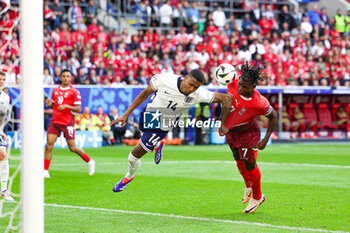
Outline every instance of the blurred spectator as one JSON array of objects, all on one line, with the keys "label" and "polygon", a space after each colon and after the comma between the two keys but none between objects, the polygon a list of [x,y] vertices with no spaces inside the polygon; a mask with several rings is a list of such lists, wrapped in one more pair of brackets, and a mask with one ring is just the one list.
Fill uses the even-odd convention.
[{"label": "blurred spectator", "polygon": [[335,118],[336,118],[336,124],[337,124],[339,128],[344,130],[348,133],[350,132],[350,128],[349,117],[344,106],[340,106],[337,110]]},{"label": "blurred spectator", "polygon": [[344,33],[347,29],[347,24],[346,26],[345,18],[342,14],[342,11],[339,9],[338,9],[334,17],[335,22],[335,26],[336,30],[340,33]]},{"label": "blurred spectator", "polygon": [[301,28],[301,33],[303,34],[307,34],[311,33],[313,29],[308,17],[306,16],[305,15],[302,19]]},{"label": "blurred spectator", "polygon": [[258,24],[260,19],[262,15],[261,9],[259,8],[259,4],[256,2],[255,2],[252,7],[252,10],[250,12],[250,18],[252,19],[253,23]]},{"label": "blurred spectator", "polygon": [[133,70],[128,70],[127,74],[123,80],[123,82],[124,82],[129,85],[137,85],[138,83],[137,81]]},{"label": "blurred spectator", "polygon": [[289,10],[287,5],[283,5],[282,7],[282,11],[280,15],[279,16],[279,22],[281,27],[284,23],[287,23],[288,25],[288,29],[291,30],[296,26],[295,18],[289,13]]},{"label": "blurred spectator", "polygon": [[[124,143],[121,141],[124,139],[124,135],[126,131],[126,124],[125,126],[121,126],[121,123],[118,123],[111,126],[111,131],[113,132],[113,136],[115,140],[114,144],[120,144]],[[118,118],[119,117],[118,113],[118,109],[117,108],[113,108],[110,112],[109,117],[110,121],[112,121]]]},{"label": "blurred spectator", "polygon": [[53,30],[60,27],[62,22],[63,22],[64,14],[65,16],[66,12],[63,6],[62,7],[59,0],[54,0],[53,4],[51,6],[52,11],[55,16],[52,27]]},{"label": "blurred spectator", "polygon": [[263,11],[263,13],[266,17],[268,19],[273,19],[275,17],[273,9],[272,10],[272,5],[270,4],[269,3],[266,7],[266,9],[267,10]]},{"label": "blurred spectator", "polygon": [[86,19],[85,23],[86,25],[90,25],[91,24],[93,19],[97,17],[98,12],[96,7],[94,5],[94,0],[89,0],[87,8],[85,10],[85,15]]},{"label": "blurred spectator", "polygon": [[160,22],[161,27],[170,27],[172,22],[172,18],[171,17],[173,13],[172,7],[170,5],[170,0],[167,0],[160,8],[159,10]]},{"label": "blurred spectator", "polygon": [[319,15],[320,22],[319,20],[320,26],[323,30],[324,29],[326,25],[327,25],[329,21],[329,17],[328,17],[326,8],[321,8],[320,17]]},{"label": "blurred spectator", "polygon": [[284,105],[282,108],[282,125],[283,131],[289,131],[291,128],[291,122],[290,117],[287,111],[287,107]]},{"label": "blurred spectator", "polygon": [[54,83],[53,76],[50,74],[48,69],[44,69],[44,85],[54,85]]},{"label": "blurred spectator", "polygon": [[84,131],[87,130],[92,131],[99,130],[98,126],[97,125],[97,119],[96,115],[90,113],[90,108],[87,106],[85,106],[84,109],[83,114],[79,115],[78,118],[79,126],[78,126],[80,130]]},{"label": "blurred spectator", "polygon": [[105,145],[109,146],[114,144],[115,139],[114,138],[113,133],[111,130],[111,126],[109,125],[110,121],[110,120],[109,116],[104,113],[102,107],[98,107],[96,115],[97,119],[97,125],[100,131],[102,131],[103,141],[104,139],[104,145]]},{"label": "blurred spectator", "polygon": [[314,25],[318,25],[320,20],[320,13],[318,12],[318,8],[316,4],[315,3],[312,7],[312,9],[307,12],[306,15],[309,17],[311,25],[314,26]]},{"label": "blurred spectator", "polygon": [[215,11],[214,11],[212,15],[213,19],[214,25],[219,28],[219,29],[224,27],[226,23],[226,17],[224,12],[222,11],[222,7],[220,6],[219,5]]},{"label": "blurred spectator", "polygon": [[311,129],[313,133],[314,132],[315,132],[317,128],[317,122],[314,121],[312,122],[307,123],[303,112],[301,111],[299,107],[294,107],[293,112],[292,119],[293,117],[292,128],[292,132],[299,132],[302,138],[306,137],[305,136],[305,133],[304,133],[307,127]]},{"label": "blurred spectator", "polygon": [[242,25],[243,33],[247,35],[248,34],[250,33],[252,24],[253,24],[253,22],[250,17],[249,14],[245,14],[245,16],[242,22]]},{"label": "blurred spectator", "polygon": [[200,18],[200,13],[198,8],[197,7],[197,3],[192,1],[191,6],[187,11],[187,15],[188,17],[191,21],[191,25],[194,24],[198,23],[198,22]]},{"label": "blurred spectator", "polygon": [[191,23],[188,18],[186,10],[183,8],[183,4],[182,3],[178,3],[176,8],[174,9],[173,14],[173,26],[176,27],[180,27],[184,26],[187,27],[191,26]]},{"label": "blurred spectator", "polygon": [[82,11],[79,5],[77,0],[74,0],[72,5],[68,10],[68,21],[69,25],[73,26],[73,25],[77,24],[79,18],[79,22],[83,21],[82,20],[83,14],[82,16]]}]

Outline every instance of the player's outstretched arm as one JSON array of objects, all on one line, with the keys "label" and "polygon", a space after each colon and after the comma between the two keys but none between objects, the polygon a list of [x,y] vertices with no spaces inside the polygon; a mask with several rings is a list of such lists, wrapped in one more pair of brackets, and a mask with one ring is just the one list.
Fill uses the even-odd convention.
[{"label": "player's outstretched arm", "polygon": [[233,98],[231,95],[223,93],[215,92],[213,103],[221,103],[222,105],[222,111],[219,119],[221,120],[221,126],[219,130],[219,135],[222,136],[223,136],[228,133],[228,129],[226,128],[225,124],[231,108],[232,104]]},{"label": "player's outstretched arm", "polygon": [[117,123],[121,122],[122,126],[124,126],[128,117],[133,111],[136,108],[147,99],[149,95],[153,93],[154,91],[150,84],[136,97],[136,98],[127,109],[124,114],[119,117],[116,119],[110,122],[110,125],[113,125]]},{"label": "player's outstretched arm", "polygon": [[265,148],[268,141],[271,135],[274,130],[277,120],[277,114],[275,110],[273,109],[272,108],[272,112],[266,116],[268,119],[268,125],[266,134],[263,140],[259,142],[258,141],[257,147],[259,150],[263,150]]}]

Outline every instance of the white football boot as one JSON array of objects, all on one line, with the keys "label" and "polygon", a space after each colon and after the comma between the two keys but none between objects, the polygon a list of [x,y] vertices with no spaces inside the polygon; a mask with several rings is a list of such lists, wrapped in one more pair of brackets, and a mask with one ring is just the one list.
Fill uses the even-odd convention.
[{"label": "white football boot", "polygon": [[244,211],[244,213],[251,213],[255,212],[260,205],[265,201],[265,196],[263,193],[260,200],[256,200],[253,198],[251,198],[248,205]]},{"label": "white football boot", "polygon": [[14,197],[11,197],[9,192],[6,190],[2,191],[0,191],[1,196],[5,201],[9,202],[13,202],[16,201],[12,198]]},{"label": "white football boot", "polygon": [[44,178],[49,179],[50,179],[50,175],[48,170],[44,170],[44,175],[43,173]]}]

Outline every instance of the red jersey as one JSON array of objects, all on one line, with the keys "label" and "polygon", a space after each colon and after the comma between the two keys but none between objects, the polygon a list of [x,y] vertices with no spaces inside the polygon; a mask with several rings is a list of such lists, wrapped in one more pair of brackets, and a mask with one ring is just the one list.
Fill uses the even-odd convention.
[{"label": "red jersey", "polygon": [[62,88],[61,84],[60,86],[53,89],[52,100],[54,104],[52,120],[54,123],[64,125],[70,125],[68,124],[75,120],[75,118],[74,113],[67,109],[65,109],[61,112],[57,110],[58,106],[63,105],[67,105],[72,106],[76,105],[81,104],[81,96],[79,91],[72,86],[71,86],[64,88]]},{"label": "red jersey", "polygon": [[226,127],[229,129],[239,126],[248,124],[252,122],[256,116],[261,115],[267,115],[271,113],[272,109],[268,100],[263,96],[255,89],[251,98],[246,98],[238,94],[238,78],[234,82],[228,85],[227,92],[233,96],[233,100],[230,113],[226,121]]}]

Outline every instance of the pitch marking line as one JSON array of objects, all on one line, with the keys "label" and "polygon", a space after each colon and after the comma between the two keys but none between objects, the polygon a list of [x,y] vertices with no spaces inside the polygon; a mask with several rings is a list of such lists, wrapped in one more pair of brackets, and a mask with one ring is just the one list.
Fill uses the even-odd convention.
[{"label": "pitch marking line", "polygon": [[[262,165],[279,166],[292,166],[305,167],[326,168],[337,168],[350,169],[350,166],[344,165],[337,165],[317,164],[309,164],[289,163],[284,163],[264,162],[259,162],[257,163]],[[209,161],[199,160],[197,161],[161,161],[161,164],[234,164],[234,162],[232,161]],[[124,161],[126,162],[107,162],[95,163],[98,165],[113,165],[126,164],[127,160]],[[84,163],[71,163],[67,164],[54,164],[54,166],[75,166],[79,165],[83,166],[87,165]],[[143,161],[142,164],[154,164],[154,162],[148,161]]]},{"label": "pitch marking line", "polygon": [[184,219],[202,221],[215,222],[228,223],[248,225],[254,226],[274,228],[280,229],[293,230],[302,231],[323,232],[340,233],[344,233],[346,232],[340,231],[332,231],[321,229],[307,228],[299,227],[295,227],[275,225],[261,223],[253,222],[237,221],[221,219],[208,218],[194,217],[185,216],[169,214],[155,213],[150,212],[132,211],[112,209],[90,207],[78,206],[62,205],[56,204],[46,204],[44,205],[49,207],[66,208],[72,209],[89,210],[100,211],[111,212],[129,214],[134,214],[154,216],[169,217],[171,218]]}]

